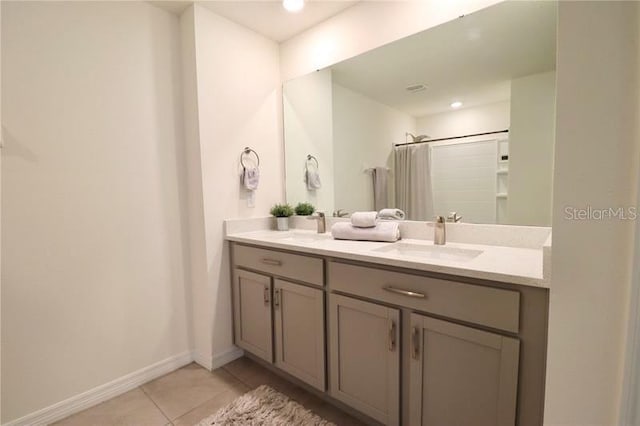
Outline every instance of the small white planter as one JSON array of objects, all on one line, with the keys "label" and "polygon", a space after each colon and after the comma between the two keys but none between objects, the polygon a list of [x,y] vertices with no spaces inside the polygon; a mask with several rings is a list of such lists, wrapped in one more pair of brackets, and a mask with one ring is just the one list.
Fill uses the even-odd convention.
[{"label": "small white planter", "polygon": [[289,217],[278,217],[276,218],[277,226],[277,230],[282,231],[288,231],[289,229]]}]

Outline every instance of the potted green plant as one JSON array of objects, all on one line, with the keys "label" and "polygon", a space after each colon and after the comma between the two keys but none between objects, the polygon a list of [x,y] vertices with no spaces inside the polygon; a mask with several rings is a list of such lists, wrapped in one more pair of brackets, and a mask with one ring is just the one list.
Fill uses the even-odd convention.
[{"label": "potted green plant", "polygon": [[295,208],[295,211],[296,215],[303,216],[307,216],[311,215],[315,212],[315,208],[312,204],[305,202],[299,202]]},{"label": "potted green plant", "polygon": [[289,228],[289,217],[293,215],[294,211],[292,207],[288,204],[277,204],[272,207],[270,211],[271,215],[276,216],[277,226],[278,231],[287,231]]}]

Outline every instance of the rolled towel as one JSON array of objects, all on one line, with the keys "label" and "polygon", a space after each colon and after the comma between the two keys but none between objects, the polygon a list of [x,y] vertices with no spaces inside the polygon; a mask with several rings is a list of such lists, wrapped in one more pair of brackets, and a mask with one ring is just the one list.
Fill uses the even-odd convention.
[{"label": "rolled towel", "polygon": [[378,218],[380,219],[403,220],[405,219],[405,214],[402,210],[394,208],[386,208],[381,210],[378,214]]},{"label": "rolled towel", "polygon": [[351,216],[351,223],[354,227],[367,228],[376,226],[377,220],[377,211],[370,211],[368,212],[354,212]]},{"label": "rolled towel", "polygon": [[331,230],[332,238],[344,240],[371,241],[394,242],[400,239],[400,235],[399,224],[396,222],[390,222],[378,223],[376,226],[367,228],[361,228],[353,226],[350,222],[337,222],[332,226]]}]

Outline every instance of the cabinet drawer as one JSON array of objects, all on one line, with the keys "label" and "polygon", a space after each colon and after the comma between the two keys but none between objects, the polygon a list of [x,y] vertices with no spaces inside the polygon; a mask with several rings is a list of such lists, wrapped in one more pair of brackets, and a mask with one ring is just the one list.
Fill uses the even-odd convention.
[{"label": "cabinet drawer", "polygon": [[450,281],[335,262],[328,262],[328,281],[330,289],[421,311],[517,333],[519,329],[519,292]]},{"label": "cabinet drawer", "polygon": [[323,260],[319,258],[280,252],[266,249],[257,248],[234,244],[233,247],[233,260],[235,265],[279,276],[301,281],[320,286],[324,286],[323,265]]}]

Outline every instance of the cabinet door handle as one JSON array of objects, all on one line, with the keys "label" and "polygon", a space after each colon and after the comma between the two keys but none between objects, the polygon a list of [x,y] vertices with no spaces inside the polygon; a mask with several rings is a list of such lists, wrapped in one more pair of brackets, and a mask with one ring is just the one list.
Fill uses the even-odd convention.
[{"label": "cabinet door handle", "polygon": [[389,324],[388,341],[389,351],[393,352],[394,350],[395,352],[396,344],[396,325],[394,321],[390,319]]},{"label": "cabinet door handle", "polygon": [[398,288],[391,286],[386,286],[382,288],[385,290],[393,293],[402,295],[415,298],[426,298],[425,294],[412,291]]},{"label": "cabinet door handle", "polygon": [[264,264],[275,266],[280,266],[282,265],[282,261],[276,259],[264,258],[260,261]]},{"label": "cabinet door handle", "polygon": [[414,327],[412,330],[412,356],[415,360],[419,359],[420,351],[420,332],[418,327]]},{"label": "cabinet door handle", "polygon": [[264,304],[267,305],[269,304],[270,300],[269,296],[270,290],[268,285],[265,285],[263,294],[264,300]]},{"label": "cabinet door handle", "polygon": [[280,305],[280,289],[276,289],[274,295],[274,307],[277,309]]}]

